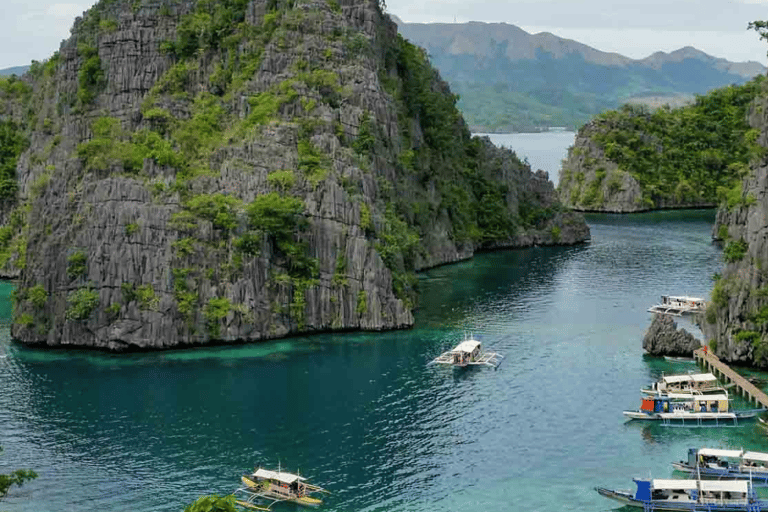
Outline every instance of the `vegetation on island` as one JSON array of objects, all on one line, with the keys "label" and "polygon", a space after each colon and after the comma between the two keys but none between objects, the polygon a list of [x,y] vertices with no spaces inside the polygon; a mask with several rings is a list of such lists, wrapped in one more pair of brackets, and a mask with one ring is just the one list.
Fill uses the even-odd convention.
[{"label": "vegetation on island", "polygon": [[[14,486],[21,487],[24,483],[34,479],[38,476],[34,471],[26,469],[19,469],[21,470],[16,470],[8,474],[0,474],[0,501],[7,496],[10,490]],[[2,447],[0,447],[0,453],[2,453]]]},{"label": "vegetation on island", "polygon": [[[8,156],[0,164],[14,170],[28,139],[48,141],[44,150],[34,146],[27,169],[37,178],[0,230],[0,264],[41,267],[40,250],[27,251],[27,241],[45,246],[53,228],[29,224],[33,205],[52,189],[65,190],[72,228],[64,250],[67,290],[45,289],[32,300],[29,290],[42,280],[23,273],[16,298],[15,323],[42,337],[56,322],[45,313],[66,304],[63,322],[115,322],[136,311],[175,315],[180,336],[221,337],[225,323],[253,324],[253,307],[227,297],[229,286],[259,265],[266,266],[270,314],[298,331],[307,327],[308,293],[320,290],[322,256],[312,247],[315,195],[340,188],[360,223],[345,227],[344,238],[357,227],[391,272],[393,293],[407,310],[416,304],[416,267],[434,257],[430,240],[437,221],[446,226],[448,239],[459,248],[504,243],[528,229],[543,229],[558,241],[561,232],[548,224],[560,211],[559,205],[546,205],[530,190],[513,191],[501,179],[500,163],[487,157],[494,150],[472,136],[457,107],[457,98],[430,63],[426,52],[382,25],[371,35],[351,27],[337,2],[310,4],[296,0],[270,0],[263,15],[248,17],[246,0],[199,0],[181,15],[165,6],[142,6],[161,19],[174,18],[175,35],[157,46],[167,65],[134,112],[124,115],[103,108],[111,87],[110,63],[103,59],[103,41],[123,29],[120,13],[128,5],[112,0],[101,0],[76,23],[77,52],[56,53],[47,61],[33,64],[24,82],[1,78],[0,104],[15,105],[15,123],[8,128]],[[102,293],[92,248],[76,246],[74,234],[92,221],[93,205],[82,202],[84,184],[115,177],[141,184],[156,204],[174,205],[169,220],[171,260],[167,281],[110,283],[119,293]],[[256,175],[265,171],[243,157],[252,143],[278,136],[290,143],[279,166],[265,161],[266,179],[245,187],[226,185],[231,174]],[[385,120],[366,98],[349,73],[352,60],[376,71],[376,92],[395,108]],[[152,223],[137,213],[120,220],[119,231],[132,243],[142,242]],[[343,246],[333,262],[332,297],[343,296],[350,284]],[[350,296],[358,321],[370,316],[372,305],[381,303],[368,290],[354,290]],[[62,127],[69,115],[81,120],[88,135],[62,144]],[[77,80],[63,93],[55,84],[65,68],[77,65]],[[289,64],[275,75],[263,71],[265,56],[279,55]],[[513,171],[529,169],[511,153],[502,164]],[[17,198],[15,176],[8,174],[9,191]]]},{"label": "vegetation on island", "polygon": [[[741,181],[748,172],[750,161],[765,154],[765,149],[757,143],[758,130],[749,126],[747,118],[751,102],[766,90],[766,79],[760,76],[743,85],[726,87],[698,96],[693,104],[675,109],[666,107],[652,110],[642,106],[626,105],[620,109],[603,112],[581,130],[603,155],[601,159],[586,148],[574,147],[560,176],[560,188],[569,195],[570,203],[584,208],[600,210],[607,196],[619,191],[621,186],[620,173],[629,173],[638,183],[642,192],[641,203],[642,208],[653,208],[662,205],[713,205],[723,201],[730,205],[747,200],[741,197]],[[612,162],[618,170],[608,172],[606,162]],[[571,162],[578,162],[581,167],[574,167]]]}]

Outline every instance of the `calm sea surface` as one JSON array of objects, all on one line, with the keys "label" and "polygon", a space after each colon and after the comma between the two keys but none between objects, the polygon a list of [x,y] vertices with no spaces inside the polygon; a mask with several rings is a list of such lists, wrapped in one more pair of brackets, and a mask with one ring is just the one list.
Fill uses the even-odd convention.
[{"label": "calm sea surface", "polygon": [[514,150],[520,159],[527,158],[533,170],[541,169],[548,172],[551,181],[557,186],[559,179],[559,173],[561,166],[561,161],[566,158],[568,146],[573,145],[576,133],[568,131],[555,132],[529,133],[493,134],[475,134],[479,135],[487,135],[496,146],[506,147]]},{"label": "calm sea surface", "polygon": [[[241,474],[258,464],[296,470],[330,490],[323,511],[605,511],[618,506],[594,492],[594,485],[631,487],[632,476],[672,477],[671,462],[685,457],[688,446],[744,447],[768,452],[767,435],[755,423],[728,429],[667,428],[624,420],[621,410],[639,407],[639,389],[664,373],[694,370],[692,363],[645,357],[640,344],[651,317],[645,310],[664,292],[708,296],[711,275],[720,270],[719,251],[709,240],[714,211],[682,211],[623,216],[589,215],[593,238],[590,244],[569,248],[536,248],[480,255],[469,261],[428,271],[420,276],[422,299],[413,330],[385,333],[325,335],[239,346],[117,356],[97,352],[31,350],[9,341],[10,283],[0,283],[0,388],[0,474],[19,468],[35,468],[40,478],[12,492],[1,508],[10,512],[90,512],[179,511],[201,494],[232,492]],[[430,359],[458,342],[466,331],[478,335],[486,346],[507,356],[501,368],[458,371],[425,366]],[[296,510],[293,506],[276,506],[274,510]]]}]

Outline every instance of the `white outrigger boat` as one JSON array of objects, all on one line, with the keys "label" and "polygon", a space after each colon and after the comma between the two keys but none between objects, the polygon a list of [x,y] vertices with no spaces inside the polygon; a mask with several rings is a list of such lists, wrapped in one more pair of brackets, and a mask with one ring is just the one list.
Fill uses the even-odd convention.
[{"label": "white outrigger boat", "polygon": [[[328,493],[329,491],[317,486],[307,483],[305,478],[298,475],[281,471],[274,471],[261,468],[257,468],[253,473],[244,475],[240,478],[245,487],[238,488],[235,492],[237,504],[251,510],[267,511],[275,503],[285,501],[311,507],[316,507],[322,504],[322,500],[310,495],[316,493]],[[256,502],[271,501],[267,506],[256,505]]]},{"label": "white outrigger boat", "polygon": [[758,499],[750,481],[744,480],[657,479],[641,479],[635,478],[637,488],[634,493],[630,490],[616,490],[600,487],[594,488],[600,495],[620,502],[626,505],[643,508],[644,511],[665,510],[669,511],[710,512],[760,512],[768,509],[768,501]]},{"label": "white outrigger boat", "polygon": [[681,316],[684,314],[703,312],[706,308],[706,303],[705,299],[696,297],[682,296],[667,296],[663,295],[661,298],[661,303],[655,305],[648,309],[649,312],[677,316]]},{"label": "white outrigger boat", "polygon": [[673,469],[683,472],[709,478],[726,479],[749,479],[755,484],[768,485],[768,453],[750,451],[706,448],[689,448],[687,461],[672,462]]},{"label": "white outrigger boat", "polygon": [[456,367],[463,367],[481,365],[498,368],[504,358],[500,354],[491,352],[482,352],[482,343],[470,336],[451,350],[444,353],[432,360],[429,364],[441,364]]},{"label": "white outrigger boat", "polygon": [[641,393],[652,395],[661,395],[669,393],[713,394],[727,394],[724,387],[720,385],[715,375],[711,373],[692,373],[688,374],[663,376],[659,381],[655,382],[648,388],[641,389]]},{"label": "white outrigger boat", "polygon": [[660,396],[643,397],[640,409],[632,411],[623,411],[624,415],[630,419],[659,421],[666,426],[719,426],[738,425],[738,420],[752,418],[765,411],[765,408],[735,411],[731,411],[729,407],[729,398],[727,394],[678,394],[668,393]]}]

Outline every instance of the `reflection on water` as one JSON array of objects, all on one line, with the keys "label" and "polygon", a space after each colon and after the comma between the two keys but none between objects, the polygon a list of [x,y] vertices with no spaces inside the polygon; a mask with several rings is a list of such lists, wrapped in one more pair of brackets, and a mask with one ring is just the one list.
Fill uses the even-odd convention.
[{"label": "reflection on water", "polygon": [[[431,270],[420,275],[421,299],[414,329],[396,332],[331,334],[247,345],[119,356],[85,351],[41,351],[9,343],[7,326],[0,340],[0,376],[0,443],[4,448],[0,469],[34,467],[41,476],[3,502],[8,511],[178,511],[203,493],[226,493],[237,487],[239,475],[259,464],[294,469],[332,491],[322,509],[332,511],[458,511],[473,507],[484,510],[608,510],[614,507],[591,489],[597,485],[626,487],[634,475],[670,476],[669,463],[684,456],[689,445],[741,446],[768,451],[765,434],[753,425],[730,429],[671,429],[625,421],[620,411],[639,406],[639,389],[665,372],[688,371],[690,363],[642,356],[641,339],[650,319],[646,309],[664,293],[708,294],[711,274],[719,270],[719,249],[709,241],[713,212],[675,212],[627,217],[590,215],[591,244],[568,248],[540,248],[484,254],[465,262]],[[500,369],[455,370],[425,366],[428,361],[472,331],[489,347],[506,356]]]}]

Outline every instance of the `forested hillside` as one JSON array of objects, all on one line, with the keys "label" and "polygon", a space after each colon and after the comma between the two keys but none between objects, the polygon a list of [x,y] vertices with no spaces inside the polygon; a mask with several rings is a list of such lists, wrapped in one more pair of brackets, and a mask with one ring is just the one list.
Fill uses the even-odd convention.
[{"label": "forested hillside", "polygon": [[714,206],[721,201],[735,202],[743,200],[740,187],[750,162],[764,153],[765,149],[756,143],[759,131],[747,123],[750,104],[767,89],[765,77],[758,77],[746,84],[719,89],[697,97],[694,104],[676,109],[662,108],[652,111],[641,106],[629,106],[603,113],[579,130],[576,141],[563,164],[559,184],[561,196],[566,204],[579,210],[596,211],[638,211],[647,209],[704,206]]},{"label": "forested hillside", "polygon": [[618,54],[603,52],[572,40],[564,39],[548,33],[530,34],[515,26],[501,23],[491,24],[472,22],[464,24],[417,24],[399,22],[399,30],[406,38],[426,48],[432,62],[460,96],[459,106],[473,131],[534,131],[553,126],[562,126],[576,129],[604,110],[616,108],[629,101],[640,101],[647,97],[668,97],[675,102],[682,96],[691,97],[725,85],[741,84],[766,70],[757,62],[735,63],[713,57],[689,47],[669,53],[658,52],[644,59],[634,60]]}]

